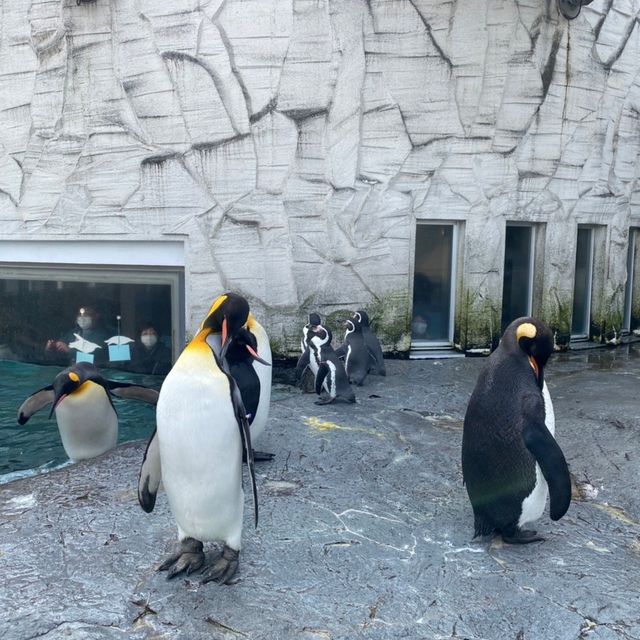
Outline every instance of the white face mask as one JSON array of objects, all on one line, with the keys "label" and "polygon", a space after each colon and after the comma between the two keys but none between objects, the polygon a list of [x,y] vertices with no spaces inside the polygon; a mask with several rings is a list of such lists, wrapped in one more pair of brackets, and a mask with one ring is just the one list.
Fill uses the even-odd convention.
[{"label": "white face mask", "polygon": [[91,328],[92,326],[92,318],[88,316],[78,316],[76,322],[77,320],[77,324],[82,330],[86,330]]},{"label": "white face mask", "polygon": [[150,334],[143,334],[140,339],[143,345],[149,349],[153,347],[157,344],[158,339],[156,335]]}]

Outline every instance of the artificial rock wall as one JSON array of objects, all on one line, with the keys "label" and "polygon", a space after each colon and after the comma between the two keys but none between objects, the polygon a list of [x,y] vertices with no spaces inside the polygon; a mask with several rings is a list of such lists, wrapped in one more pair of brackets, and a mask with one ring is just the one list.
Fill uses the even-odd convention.
[{"label": "artificial rock wall", "polygon": [[378,319],[387,347],[408,348],[414,227],[418,219],[464,220],[457,339],[478,344],[494,326],[501,295],[504,220],[525,220],[546,223],[541,307],[549,320],[561,314],[571,297],[576,222],[606,224],[605,273],[599,297],[618,303],[624,278],[628,225],[640,206],[640,0],[595,0],[571,23],[560,16],[553,0],[98,0],[78,6],[75,0],[1,0],[0,5],[0,238],[184,239],[186,248],[187,328],[196,326],[216,293],[228,288],[246,293],[269,329],[278,351],[296,347],[300,322],[311,307],[325,313],[365,305]]}]

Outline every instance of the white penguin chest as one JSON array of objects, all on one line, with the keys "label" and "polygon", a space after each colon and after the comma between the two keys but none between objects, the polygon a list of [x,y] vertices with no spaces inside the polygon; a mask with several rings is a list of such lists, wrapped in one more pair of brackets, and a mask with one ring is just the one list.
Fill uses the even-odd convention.
[{"label": "white penguin chest", "polygon": [[[524,500],[522,504],[522,512],[517,525],[521,527],[536,520],[543,514],[548,494],[548,485],[537,462],[536,461],[535,468],[536,475],[534,488],[531,492]],[[542,392],[544,402],[545,418],[545,425],[553,437],[555,433],[555,420],[553,406],[549,391],[545,381],[544,381]]]},{"label": "white penguin chest", "polygon": [[114,447],[117,443],[118,429],[118,422],[116,414],[103,387],[91,381],[87,381],[75,392],[67,396],[60,402],[55,411],[58,427],[63,445],[68,456],[73,460],[81,460],[97,456]]}]

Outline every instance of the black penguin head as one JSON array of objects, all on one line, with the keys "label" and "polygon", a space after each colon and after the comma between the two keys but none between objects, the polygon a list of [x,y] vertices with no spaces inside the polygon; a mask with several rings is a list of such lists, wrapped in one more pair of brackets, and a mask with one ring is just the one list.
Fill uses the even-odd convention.
[{"label": "black penguin head", "polygon": [[553,351],[553,335],[549,327],[537,319],[530,317],[524,317],[513,321],[507,328],[503,337],[506,341],[514,341],[522,352],[526,355],[537,379],[538,384],[542,389],[544,378],[544,368]]},{"label": "black penguin head", "polygon": [[309,314],[308,319],[308,326],[314,327],[315,326],[321,325],[322,323],[320,315],[316,312],[313,312]]},{"label": "black penguin head", "polygon": [[367,312],[363,310],[358,310],[352,314],[352,319],[358,324],[362,327],[369,327],[370,321]]},{"label": "black penguin head", "polygon": [[221,357],[224,358],[231,339],[247,322],[249,315],[249,305],[246,299],[238,294],[228,292],[217,297],[214,301],[205,319],[200,326],[200,331],[208,329],[210,333],[220,333],[222,337]]},{"label": "black penguin head", "polygon": [[60,372],[53,381],[54,399],[49,415],[50,419],[58,406],[65,398],[78,390],[86,381],[100,378],[98,371],[93,364],[85,362],[81,362]]},{"label": "black penguin head", "polygon": [[228,361],[239,363],[248,362],[255,360],[269,367],[269,363],[262,359],[257,352],[257,340],[254,334],[245,328],[241,328],[236,333],[229,341],[226,353],[226,357]]}]

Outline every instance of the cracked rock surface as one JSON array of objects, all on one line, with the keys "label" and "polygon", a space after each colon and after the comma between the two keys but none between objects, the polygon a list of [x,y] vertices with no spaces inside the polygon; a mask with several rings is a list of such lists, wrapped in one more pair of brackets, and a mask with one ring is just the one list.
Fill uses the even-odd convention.
[{"label": "cracked rock surface", "polygon": [[[474,0],[473,7],[462,1],[422,0],[129,0],[76,3],[71,0],[0,0],[0,239],[177,239],[184,240],[188,330],[196,327],[216,290],[241,290],[275,332],[282,354],[295,349],[307,306],[325,312],[386,304],[382,327],[387,349],[408,350],[408,327],[391,330],[394,319],[407,316],[414,222],[431,219],[464,220],[465,288],[499,307],[502,289],[502,264],[494,265],[496,251],[482,251],[489,227],[500,250],[506,220],[547,224],[544,309],[571,300],[575,223],[609,226],[608,243],[624,248],[640,202],[640,0],[594,0],[570,23],[559,14],[555,0]],[[606,253],[601,299],[612,308],[621,304],[626,271],[625,250]],[[249,254],[254,273],[246,269]]]},{"label": "cracked rock surface", "polygon": [[277,454],[274,462],[258,465],[260,526],[254,531],[248,496],[239,571],[231,586],[201,585],[196,574],[170,582],[154,570],[161,557],[173,548],[176,529],[162,490],[154,513],[145,515],[137,504],[135,489],[144,443],[127,444],[100,458],[0,487],[0,554],[3,570],[0,629],[3,640],[149,638],[282,638],[337,639],[458,638],[500,640],[640,638],[638,571],[640,567],[640,522],[637,389],[640,378],[640,345],[612,350],[593,350],[552,357],[546,376],[555,405],[557,436],[575,480],[575,498],[565,518],[553,524],[546,514],[536,523],[546,542],[518,547],[494,541],[472,541],[472,512],[461,480],[460,455],[463,413],[484,359],[387,361],[387,378],[369,377],[357,392],[358,404],[316,407],[314,397],[284,384],[275,384],[269,426],[257,448]]}]

